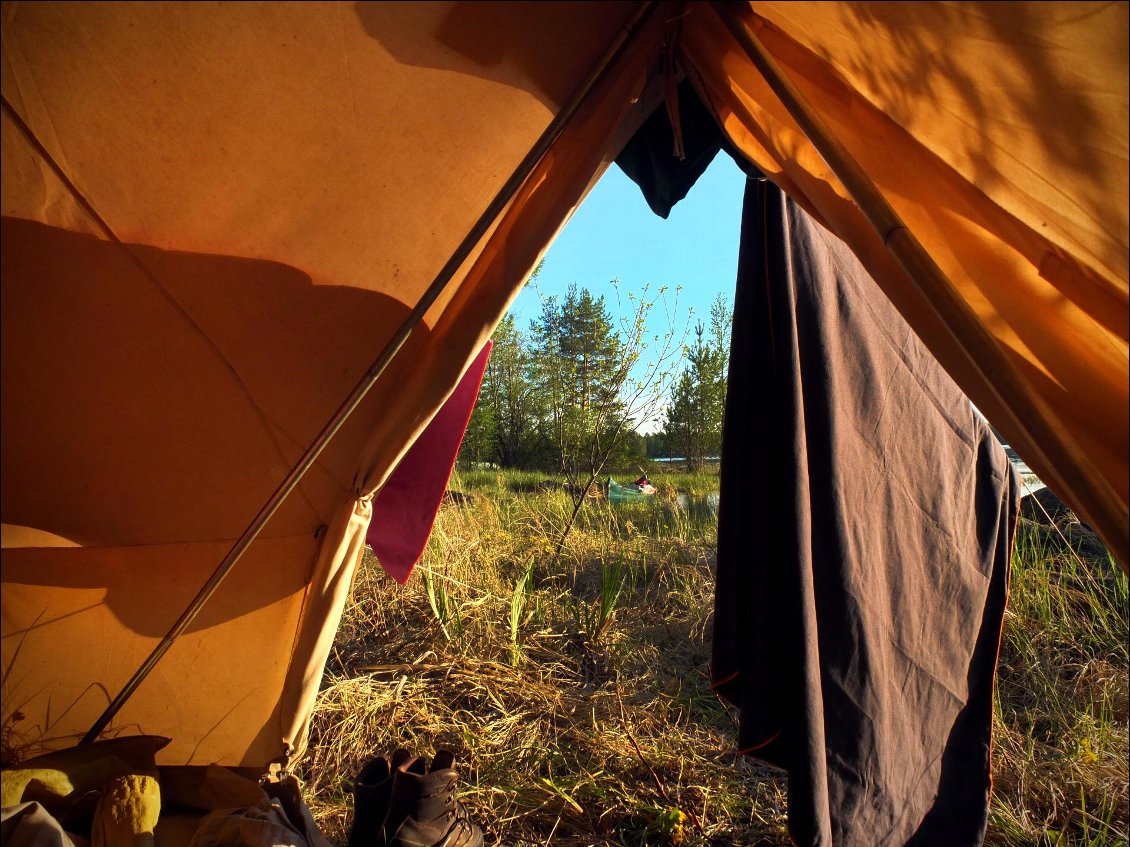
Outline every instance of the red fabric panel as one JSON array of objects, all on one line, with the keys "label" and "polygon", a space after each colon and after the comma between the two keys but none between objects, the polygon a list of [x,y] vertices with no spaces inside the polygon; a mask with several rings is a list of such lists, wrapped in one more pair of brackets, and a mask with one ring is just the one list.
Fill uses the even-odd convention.
[{"label": "red fabric panel", "polygon": [[456,389],[406,454],[374,500],[373,515],[366,539],[384,570],[401,584],[405,583],[422,555],[431,531],[476,401],[492,345],[489,340],[466,372]]}]

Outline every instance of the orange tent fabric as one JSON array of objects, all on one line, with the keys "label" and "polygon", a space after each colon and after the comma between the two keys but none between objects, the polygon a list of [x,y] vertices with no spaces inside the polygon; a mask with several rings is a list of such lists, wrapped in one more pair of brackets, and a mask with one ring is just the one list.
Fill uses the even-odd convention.
[{"label": "orange tent fabric", "polygon": [[1127,562],[1128,421],[1127,146],[1127,4],[871,3],[751,3],[744,20],[880,190],[998,343],[998,361],[977,363],[991,374],[1001,361],[1018,369],[1027,392],[1045,402],[1054,436],[1080,461],[1078,469],[1051,465],[1013,412],[1014,397],[1003,396],[972,367],[964,338],[954,339],[923,292],[904,272],[828,166],[713,11],[707,5],[692,5],[680,40],[691,77],[740,151],[848,244],[952,375],[1042,478],[1094,523],[1123,563]]},{"label": "orange tent fabric", "polygon": [[[3,127],[3,328],[4,714],[13,746],[59,746],[81,735],[145,657],[374,358],[553,115],[637,8],[636,4],[556,4],[543,8],[487,4],[12,4],[3,6],[3,95],[46,152],[41,154],[5,111]],[[649,53],[632,50],[574,120],[382,378],[202,613],[121,712],[110,731],[159,731],[174,740],[160,755],[166,763],[263,764],[298,748],[369,521],[372,496],[457,382],[558,228],[617,149],[617,131],[646,83]]]},{"label": "orange tent fabric", "polygon": [[[6,744],[24,751],[73,743],[151,649],[362,374],[562,104],[641,7],[631,3],[342,3],[260,4],[5,2],[2,7],[2,313],[3,718]],[[1090,459],[1091,468],[1032,466],[1086,515],[1102,487],[1113,490],[1122,519],[1095,526],[1127,561],[1127,4],[825,4],[751,3],[742,13],[914,230],[1054,415],[1053,427]],[[968,371],[961,346],[939,322],[707,4],[657,3],[377,384],[208,605],[119,715],[110,731],[170,735],[164,763],[261,764],[297,753],[371,514],[371,498],[459,380],[556,232],[663,92],[660,54],[673,53],[740,150],[849,244],[964,390],[995,420],[1003,402]],[[1004,432],[1027,457],[1022,432]]]}]

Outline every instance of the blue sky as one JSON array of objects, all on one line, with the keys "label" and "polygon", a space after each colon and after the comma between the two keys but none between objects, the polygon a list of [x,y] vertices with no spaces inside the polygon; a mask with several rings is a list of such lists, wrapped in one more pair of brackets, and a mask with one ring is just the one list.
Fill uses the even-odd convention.
[{"label": "blue sky", "polygon": [[[604,295],[612,317],[629,318],[636,312],[627,292],[640,296],[648,285],[652,297],[660,286],[668,286],[667,303],[676,307],[670,321],[660,306],[652,308],[648,323],[649,336],[662,335],[674,327],[680,334],[688,322],[709,321],[710,304],[719,292],[732,304],[737,264],[741,206],[745,177],[726,153],[720,152],[686,197],[674,207],[667,221],[657,217],[648,207],[639,189],[613,163],[547,252],[539,278],[521,291],[510,310],[523,332],[541,311],[539,295],[562,295],[572,282],[598,296]],[[610,280],[619,279],[619,300]],[[645,424],[640,431],[654,430],[654,424]]]}]

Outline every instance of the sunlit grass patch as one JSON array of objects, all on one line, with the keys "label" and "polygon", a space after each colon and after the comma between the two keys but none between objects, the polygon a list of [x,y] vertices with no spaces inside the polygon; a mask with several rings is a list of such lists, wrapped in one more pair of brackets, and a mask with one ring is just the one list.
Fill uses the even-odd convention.
[{"label": "sunlit grass patch", "polygon": [[1068,516],[1052,525],[1020,520],[998,672],[994,759],[994,795],[988,844],[1111,845],[1127,842],[1128,796],[1128,621],[1130,617],[1126,577],[1085,528]]},{"label": "sunlit grass patch", "polygon": [[[672,498],[614,506],[597,498],[585,503],[561,549],[557,549],[575,503],[567,490],[524,477],[474,489],[463,475],[458,482],[474,498],[444,504],[418,573],[402,588],[386,577],[368,553],[356,579],[314,715],[309,753],[303,763],[311,807],[329,837],[343,844],[353,809],[348,783],[366,757],[406,746],[429,756],[442,746],[455,751],[464,777],[460,794],[492,843],[512,845],[787,844],[785,775],[734,753],[736,715],[714,696],[708,685],[717,517],[683,508]],[[999,672],[994,754],[994,789],[987,845],[1092,845],[1125,843],[1127,812],[1127,580],[1076,523],[1060,527],[1065,537],[1024,521],[1018,538]]]}]

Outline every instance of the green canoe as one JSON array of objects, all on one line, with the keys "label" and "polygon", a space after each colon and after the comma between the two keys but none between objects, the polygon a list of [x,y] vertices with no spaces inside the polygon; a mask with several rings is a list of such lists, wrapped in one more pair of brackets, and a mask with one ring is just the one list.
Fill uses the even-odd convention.
[{"label": "green canoe", "polygon": [[607,483],[607,492],[609,501],[613,503],[632,502],[644,502],[654,495],[655,489],[648,483],[643,486],[634,483],[622,486],[609,476]]}]

